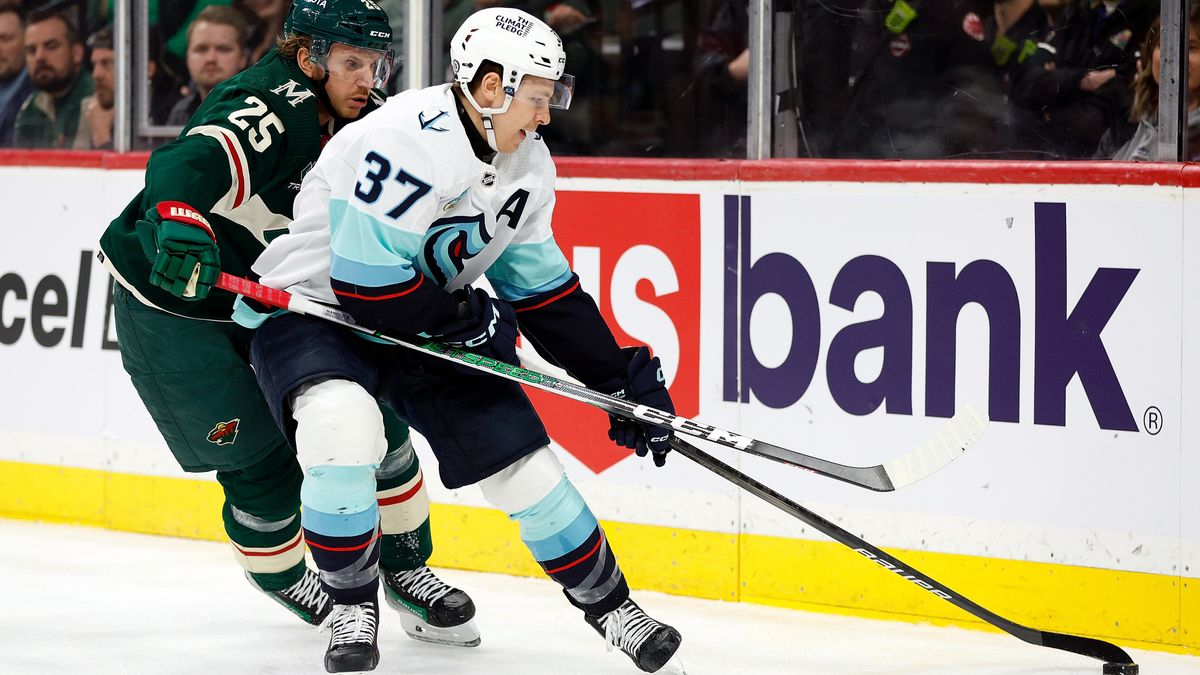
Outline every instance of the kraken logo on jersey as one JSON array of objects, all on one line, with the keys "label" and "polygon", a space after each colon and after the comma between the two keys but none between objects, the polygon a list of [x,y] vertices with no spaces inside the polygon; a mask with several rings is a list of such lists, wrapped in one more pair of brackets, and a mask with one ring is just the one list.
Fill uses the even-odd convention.
[{"label": "kraken logo on jersey", "polygon": [[449,130],[441,127],[431,126],[444,116],[448,116],[447,111],[442,110],[435,116],[427,120],[425,118],[424,111],[418,111],[418,117],[420,125],[423,130],[429,130],[439,132],[446,132]]},{"label": "kraken logo on jersey", "polygon": [[432,224],[424,237],[422,245],[422,254],[419,261],[422,273],[434,280],[439,285],[445,287],[464,270],[464,262],[479,254],[492,239],[492,235],[486,230],[483,213],[473,216],[462,216],[439,219]]}]

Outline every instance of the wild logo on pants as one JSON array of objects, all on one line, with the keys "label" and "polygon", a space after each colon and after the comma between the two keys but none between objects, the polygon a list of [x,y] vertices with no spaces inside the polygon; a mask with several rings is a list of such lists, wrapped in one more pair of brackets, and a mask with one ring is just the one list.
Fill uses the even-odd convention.
[{"label": "wild logo on pants", "polygon": [[235,419],[230,421],[218,422],[206,437],[209,442],[219,445],[234,444],[238,430],[240,419]]}]

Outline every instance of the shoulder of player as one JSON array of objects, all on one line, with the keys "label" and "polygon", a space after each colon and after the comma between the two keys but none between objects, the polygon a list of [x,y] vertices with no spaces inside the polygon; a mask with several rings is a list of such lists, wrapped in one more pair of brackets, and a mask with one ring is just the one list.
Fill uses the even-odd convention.
[{"label": "shoulder of player", "polygon": [[[320,154],[322,159],[332,155],[356,171],[368,170],[377,171],[381,165],[380,161],[385,162],[391,173],[401,170],[422,181],[437,185],[445,175],[438,151],[423,142],[418,133],[398,124],[390,114],[390,106],[395,97],[390,97],[388,104],[364,119],[357,120],[338,131]],[[371,165],[367,170],[362,167],[364,163]]]},{"label": "shoulder of player", "polygon": [[442,181],[454,173],[455,158],[459,151],[459,137],[462,131],[452,104],[436,93],[436,86],[422,90],[410,90],[389,97],[384,105],[365,119],[349,125],[346,130],[364,141],[362,145],[396,158],[403,158],[404,166],[410,173],[418,169],[427,174],[427,180]]},{"label": "shoulder of player", "polygon": [[217,98],[208,109],[218,115],[242,109],[256,102],[282,119],[287,127],[292,122],[299,122],[315,118],[317,95],[313,85],[295,66],[291,67],[273,50],[260,62],[218,85],[208,96]]}]

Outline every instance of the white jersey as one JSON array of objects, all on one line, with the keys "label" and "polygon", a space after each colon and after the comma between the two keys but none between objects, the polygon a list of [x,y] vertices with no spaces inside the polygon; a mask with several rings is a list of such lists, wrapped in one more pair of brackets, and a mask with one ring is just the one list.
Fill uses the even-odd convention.
[{"label": "white jersey", "polygon": [[402,288],[423,276],[451,292],[472,283],[485,273],[499,298],[518,301],[557,287],[572,275],[566,260],[554,241],[550,225],[554,202],[555,168],[544,142],[537,135],[529,135],[514,153],[497,153],[491,165],[477,159],[457,110],[450,84],[400,93],[364,119],[344,128],[329,142],[304,180],[294,207],[295,218],[288,233],[273,240],[253,267],[264,284],[327,303],[336,303],[330,278],[342,285],[375,289]]}]

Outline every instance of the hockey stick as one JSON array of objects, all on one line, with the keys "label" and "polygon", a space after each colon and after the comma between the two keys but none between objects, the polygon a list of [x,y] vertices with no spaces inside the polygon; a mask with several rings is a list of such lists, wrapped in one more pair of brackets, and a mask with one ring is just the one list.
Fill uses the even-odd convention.
[{"label": "hockey stick", "polygon": [[974,616],[1028,643],[1075,653],[1104,661],[1103,672],[1107,675],[1137,675],[1138,667],[1124,650],[1112,644],[1101,640],[1033,629],[1004,618],[973,602],[900,560],[717,459],[675,435],[671,440],[671,447],[680,454],[812,527],[867,558]]},{"label": "hockey stick", "polygon": [[576,383],[505,363],[428,340],[420,343],[408,342],[356,324],[351,316],[337,308],[222,272],[215,286],[275,307],[324,319],[376,338],[510,379],[520,383],[595,406],[607,413],[651,424],[800,468],[875,491],[891,491],[917,482],[956,459],[970,447],[986,428],[986,418],[978,407],[971,406],[951,419],[932,437],[905,455],[880,465],[865,467],[849,466],[787,449],[686,418],[603,394]]}]

